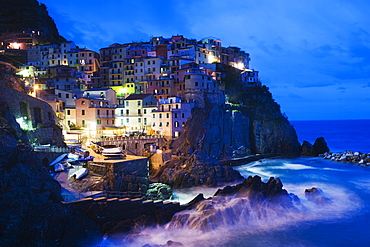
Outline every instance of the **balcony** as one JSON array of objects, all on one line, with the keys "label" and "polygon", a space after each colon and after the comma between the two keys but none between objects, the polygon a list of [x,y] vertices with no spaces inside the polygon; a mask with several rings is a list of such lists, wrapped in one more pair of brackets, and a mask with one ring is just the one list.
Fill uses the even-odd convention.
[{"label": "balcony", "polygon": [[115,109],[116,107],[116,105],[105,105],[95,104],[91,104],[90,103],[89,108],[106,108]]}]

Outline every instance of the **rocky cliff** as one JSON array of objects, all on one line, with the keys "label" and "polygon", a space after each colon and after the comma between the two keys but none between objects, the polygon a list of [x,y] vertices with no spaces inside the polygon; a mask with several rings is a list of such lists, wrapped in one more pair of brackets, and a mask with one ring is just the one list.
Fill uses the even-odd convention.
[{"label": "rocky cliff", "polygon": [[301,147],[298,141],[296,132],[287,119],[280,111],[280,107],[273,99],[267,87],[248,87],[238,80],[238,71],[228,66],[223,66],[218,69],[225,73],[225,92],[228,100],[227,104],[217,105],[209,103],[202,108],[195,108],[190,119],[187,121],[184,132],[169,147],[182,158],[170,161],[162,167],[158,174],[159,182],[168,183],[178,188],[202,185],[214,186],[224,182],[233,182],[239,180],[241,176],[235,173],[218,171],[228,171],[227,167],[219,164],[218,161],[249,156],[259,154],[266,156],[300,156]]},{"label": "rocky cliff", "polygon": [[16,2],[13,0],[0,0],[0,35],[10,32],[28,30],[34,30],[41,31],[42,35],[39,41],[41,44],[48,43],[59,43],[65,40],[62,36],[59,35],[58,30],[53,20],[49,15],[46,7],[44,4],[40,4],[37,0],[17,0]]},{"label": "rocky cliff", "polygon": [[[101,236],[99,227],[97,224],[73,210],[67,206],[62,204],[61,189],[60,185],[45,171],[32,150],[32,147],[27,145],[28,138],[21,129],[19,125],[15,120],[14,114],[6,102],[2,101],[0,105],[0,221],[0,246],[89,246]],[[9,91],[0,91],[5,94]]]},{"label": "rocky cliff", "polygon": [[[226,79],[226,95],[228,99],[228,104],[224,105],[209,105],[204,108],[195,109],[185,128],[184,132],[172,145],[176,152],[190,154],[197,151],[218,159],[227,159],[241,157],[253,154],[290,155],[299,155],[301,148],[297,138],[296,132],[287,119],[280,111],[280,106],[273,100],[272,96],[267,87],[247,87],[235,78]],[[225,72],[232,73],[227,71],[233,70],[229,68]]]}]

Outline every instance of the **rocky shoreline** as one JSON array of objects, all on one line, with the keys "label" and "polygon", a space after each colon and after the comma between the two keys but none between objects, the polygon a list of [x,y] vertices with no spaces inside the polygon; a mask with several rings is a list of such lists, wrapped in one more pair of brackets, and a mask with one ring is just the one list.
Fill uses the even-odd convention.
[{"label": "rocky shoreline", "polygon": [[346,151],[342,152],[327,152],[323,154],[320,154],[319,157],[333,161],[351,163],[363,166],[370,166],[370,153],[365,153],[349,151]]}]

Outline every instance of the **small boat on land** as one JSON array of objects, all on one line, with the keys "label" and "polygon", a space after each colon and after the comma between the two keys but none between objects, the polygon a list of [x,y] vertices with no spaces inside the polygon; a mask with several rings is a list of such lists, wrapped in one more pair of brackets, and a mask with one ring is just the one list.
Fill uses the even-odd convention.
[{"label": "small boat on land", "polygon": [[64,154],[63,154],[57,157],[54,161],[50,163],[50,166],[53,166],[62,161],[68,154],[66,153]]},{"label": "small boat on land", "polygon": [[103,146],[103,148],[101,152],[102,155],[106,157],[118,158],[122,156],[122,149],[119,147],[114,146],[116,145],[105,145],[107,146]]},{"label": "small boat on land", "polygon": [[60,172],[65,170],[65,168],[63,164],[64,163],[58,163],[54,165],[54,168],[55,172]]},{"label": "small boat on land", "polygon": [[87,175],[89,171],[88,170],[87,168],[82,168],[78,170],[70,175],[70,178],[80,179]]},{"label": "small boat on land", "polygon": [[78,162],[82,162],[93,161],[95,157],[93,156],[87,156],[89,157],[84,157],[77,159]]}]

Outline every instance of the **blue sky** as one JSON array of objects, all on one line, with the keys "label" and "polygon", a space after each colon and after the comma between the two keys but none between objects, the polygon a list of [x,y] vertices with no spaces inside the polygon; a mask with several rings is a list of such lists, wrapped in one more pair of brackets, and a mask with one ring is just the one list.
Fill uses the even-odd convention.
[{"label": "blue sky", "polygon": [[118,0],[88,0],[38,0],[47,6],[49,13],[55,21],[61,35],[82,47],[97,51],[114,43],[125,43],[135,41],[147,41],[153,36],[170,37],[179,33],[186,37],[198,39],[211,36],[219,38],[223,41],[223,46],[238,46],[251,55],[251,68],[259,70],[262,82],[269,87],[275,99],[291,120],[370,119],[370,17],[370,5],[368,1],[346,0],[309,0],[232,0],[228,1],[210,0],[177,0],[173,1],[159,0],[138,0],[134,1]]}]

